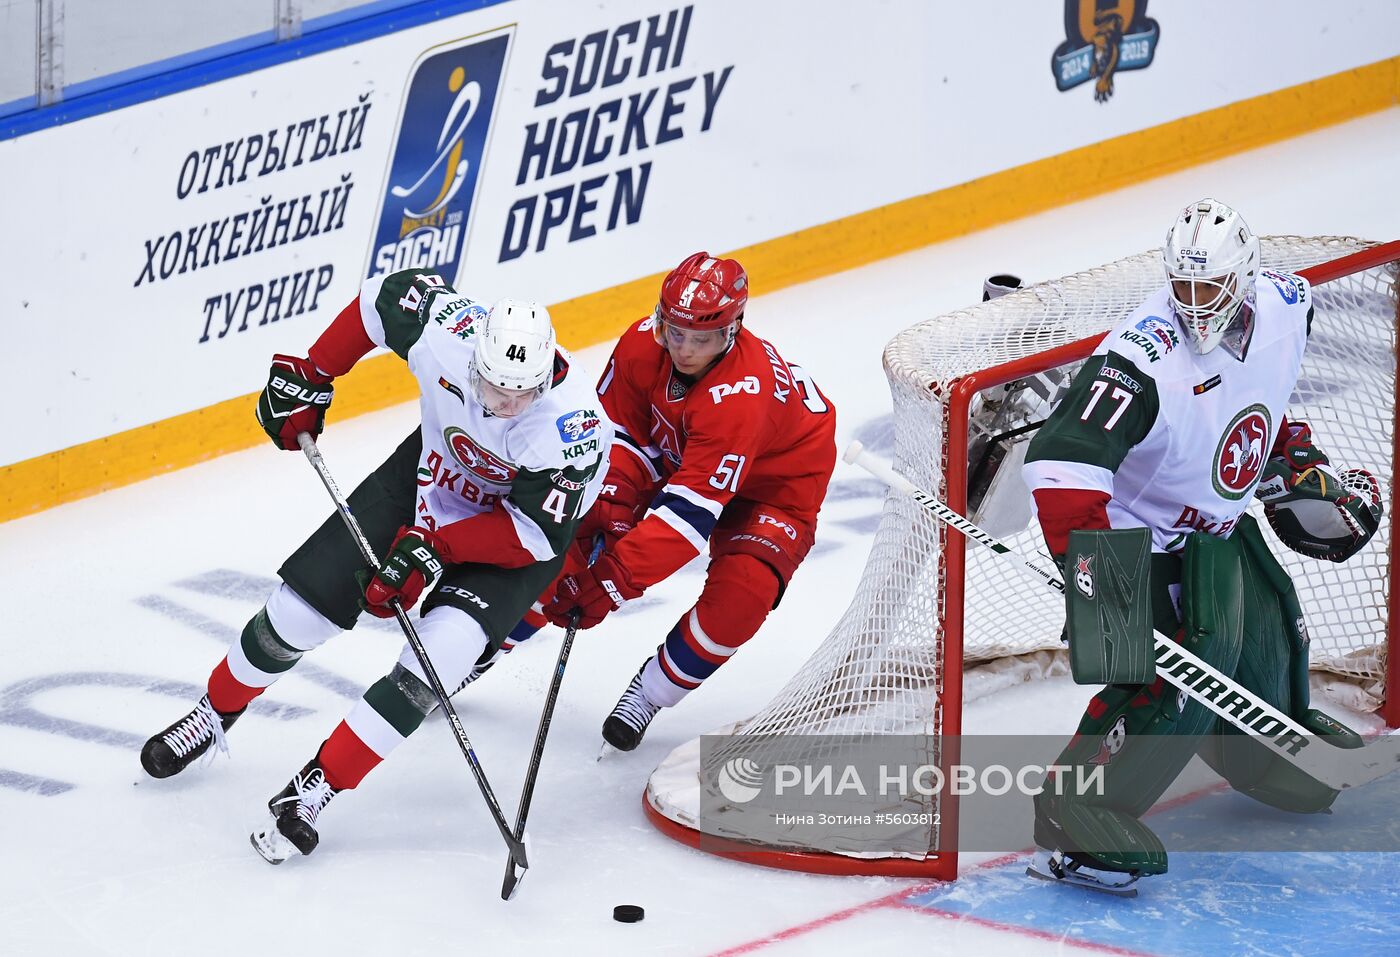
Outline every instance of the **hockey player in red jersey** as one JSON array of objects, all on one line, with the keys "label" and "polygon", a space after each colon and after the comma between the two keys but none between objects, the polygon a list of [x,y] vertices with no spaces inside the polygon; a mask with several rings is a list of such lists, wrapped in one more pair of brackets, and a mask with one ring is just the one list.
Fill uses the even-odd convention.
[{"label": "hockey player in red jersey", "polygon": [[[743,327],[749,285],[740,263],[699,252],[687,257],[664,279],[654,313],[632,325],[619,340],[597,388],[604,408],[618,430],[601,496],[579,526],[578,548],[543,611],[548,619],[563,626],[576,610],[581,628],[591,628],[626,601],[637,598],[708,548],[711,558],[703,591],[636,674],[603,726],[603,738],[620,750],[634,750],[659,709],[675,705],[701,684],[757,632],[813,544],[817,517],[835,461],[835,409],[801,368],[785,361],[774,346]],[[605,547],[593,565],[585,569],[581,554],[601,535]],[[523,621],[513,638],[527,637],[537,626]]]}]

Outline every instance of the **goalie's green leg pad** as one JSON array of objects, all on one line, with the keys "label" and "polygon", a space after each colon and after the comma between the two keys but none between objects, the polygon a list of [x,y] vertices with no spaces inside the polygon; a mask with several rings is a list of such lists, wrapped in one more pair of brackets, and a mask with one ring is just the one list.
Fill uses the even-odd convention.
[{"label": "goalie's green leg pad", "polygon": [[1064,851],[1071,859],[1089,867],[1116,872],[1137,872],[1144,875],[1166,874],[1168,867],[1167,853],[1159,838],[1145,825],[1135,817],[1110,808],[1073,802],[1056,802],[1053,798],[1046,816],[1037,814],[1035,826],[1036,844],[1047,849]]},{"label": "goalie's green leg pad", "polygon": [[[1201,749],[1201,757],[1237,791],[1274,808],[1297,813],[1316,813],[1329,809],[1340,792],[1325,785],[1250,737],[1241,734],[1213,735],[1207,739],[1209,746]],[[1363,747],[1364,741],[1358,734],[1322,712],[1310,709],[1296,719],[1308,730],[1334,746],[1348,749]]]},{"label": "goalie's green leg pad", "polygon": [[1145,528],[1106,530],[1078,530],[1070,532],[1065,559],[1066,581],[1066,612],[1071,672],[1076,684],[1144,684],[1154,680],[1155,672],[1151,610],[1152,561],[1150,532]]},{"label": "goalie's green leg pad", "polygon": [[[1289,576],[1270,552],[1254,520],[1245,515],[1231,539],[1241,542],[1242,588],[1245,621],[1240,656],[1234,676],[1237,681],[1335,746],[1346,748],[1363,746],[1360,736],[1340,722],[1309,707],[1308,640],[1300,606]],[[1323,785],[1224,719],[1216,719],[1212,735],[1203,741],[1199,755],[1236,790],[1275,808],[1303,813],[1326,810],[1340,793]]]},{"label": "goalie's green leg pad", "polygon": [[[1158,677],[1148,684],[1110,684],[1092,698],[1075,735],[1055,763],[1073,769],[1062,776],[1061,794],[1053,794],[1048,786],[1036,799],[1036,819],[1063,820],[1069,806],[1107,808],[1136,820],[1149,809],[1180,773],[1200,745],[1199,737],[1213,726],[1214,714]],[[1240,551],[1232,542],[1195,532],[1189,539],[1182,560],[1160,555],[1153,556],[1153,619],[1156,630],[1173,635],[1196,655],[1228,675],[1233,673],[1239,661],[1243,620]],[[1177,564],[1183,619],[1179,629],[1168,595],[1169,563]],[[1102,787],[1077,794],[1079,780],[1091,780],[1096,770]]]}]

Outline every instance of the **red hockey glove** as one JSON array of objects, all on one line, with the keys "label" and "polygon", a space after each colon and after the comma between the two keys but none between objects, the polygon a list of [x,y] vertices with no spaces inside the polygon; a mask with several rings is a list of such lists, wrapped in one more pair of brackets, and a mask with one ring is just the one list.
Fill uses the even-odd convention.
[{"label": "red hockey glove", "polygon": [[641,596],[642,590],[633,586],[625,569],[612,556],[604,554],[591,567],[576,573],[563,576],[553,599],[544,607],[544,614],[553,624],[568,628],[570,615],[576,608],[579,612],[578,627],[588,629],[598,624],[611,612],[627,601]]},{"label": "red hockey glove", "polygon": [[388,603],[396,597],[405,610],[414,607],[426,585],[441,573],[445,567],[440,555],[441,543],[433,532],[421,527],[407,528],[401,527],[387,556],[373,576],[365,575],[363,609],[379,618],[390,618],[395,616]]},{"label": "red hockey glove", "polygon": [[306,431],[314,438],[323,431],[325,414],[333,395],[330,376],[325,375],[308,359],[279,354],[273,357],[267,385],[259,397],[256,409],[257,421],[280,449],[298,451],[297,433]]},{"label": "red hockey glove", "polygon": [[611,550],[615,543],[635,527],[637,519],[635,505],[619,497],[607,494],[606,488],[580,522],[574,537],[585,554],[590,553],[597,535],[603,537],[605,550]]},{"label": "red hockey glove", "polygon": [[1281,449],[1276,449],[1273,456],[1283,458],[1293,473],[1301,475],[1311,467],[1320,464],[1325,465],[1330,464],[1329,459],[1313,442],[1310,426],[1305,422],[1290,420],[1288,437],[1283,441]]}]

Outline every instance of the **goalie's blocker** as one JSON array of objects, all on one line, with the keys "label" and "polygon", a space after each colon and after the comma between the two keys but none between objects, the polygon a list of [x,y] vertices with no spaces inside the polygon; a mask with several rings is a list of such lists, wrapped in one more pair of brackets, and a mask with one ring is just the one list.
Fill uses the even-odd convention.
[{"label": "goalie's blocker", "polygon": [[1151,608],[1151,537],[1146,528],[1107,530],[1077,530],[1069,533],[1065,564],[1067,621],[1071,674],[1079,684],[1148,684],[1156,677]]}]

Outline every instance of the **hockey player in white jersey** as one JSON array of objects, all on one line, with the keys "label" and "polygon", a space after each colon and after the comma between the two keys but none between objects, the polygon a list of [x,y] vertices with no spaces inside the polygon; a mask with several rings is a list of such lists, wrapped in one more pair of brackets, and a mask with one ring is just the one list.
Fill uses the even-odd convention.
[{"label": "hockey player in white jersey", "polygon": [[[364,569],[359,549],[335,513],[279,568],[280,583],[210,674],[206,694],[193,711],[147,741],[140,758],[147,772],[158,779],[177,774],[213,745],[227,751],[224,735],[252,701],[310,651],[355,623],[362,611],[393,618],[389,603],[395,597],[408,610],[425,594],[418,634],[445,688],[459,688],[478,659],[488,659],[558,570],[580,517],[598,496],[613,432],[589,377],[557,346],[549,314],[538,304],[505,299],[489,308],[452,290],[440,277],[409,271],[371,279],[310,348],[307,358],[276,355],[256,417],[279,448],[296,451],[298,432],[320,435],[334,380],[375,347],[386,347],[405,359],[419,386],[421,424],[349,497],[349,505],[383,565]],[[338,792],[352,789],[423,721],[438,703],[414,654],[407,644],[390,672],[371,686],[290,783],[269,802],[269,820],[250,836],[256,849],[272,863],[315,850],[318,815]]]},{"label": "hockey player in white jersey", "polygon": [[[1334,471],[1305,423],[1286,418],[1314,315],[1310,287],[1298,276],[1259,269],[1259,242],[1236,211],[1209,198],[1182,209],[1162,248],[1168,283],[1107,334],[1029,446],[1023,470],[1046,542],[1067,572],[1067,633],[1072,652],[1109,647],[1146,629],[1136,647],[1150,647],[1153,625],[1338,747],[1360,746],[1357,735],[1309,705],[1307,634],[1296,593],[1246,509],[1256,496],[1282,542],[1305,555],[1341,562],[1361,548],[1378,528],[1381,512],[1379,483],[1365,470]],[[1204,709],[1152,674],[1150,655],[1134,676],[1113,672],[1093,679],[1108,684],[1093,699],[1058,764],[1103,772],[1103,794],[1041,794],[1036,801],[1035,840],[1041,849],[1033,874],[1120,891],[1143,876],[1167,871],[1164,845],[1140,820],[1196,751],[1238,790],[1275,807],[1307,813],[1328,808],[1336,794]]]}]

